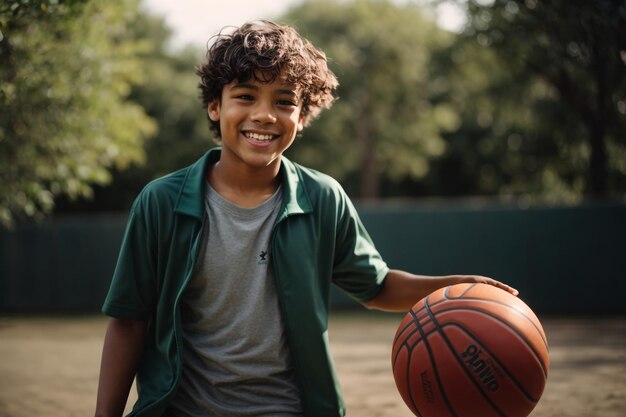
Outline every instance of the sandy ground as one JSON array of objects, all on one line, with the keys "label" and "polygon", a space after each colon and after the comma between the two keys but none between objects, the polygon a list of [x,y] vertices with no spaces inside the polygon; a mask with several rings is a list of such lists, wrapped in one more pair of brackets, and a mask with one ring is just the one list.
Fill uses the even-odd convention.
[{"label": "sandy ground", "polygon": [[[56,318],[32,318],[0,317],[0,417],[83,417],[93,415],[101,349],[106,323],[100,316]],[[626,417],[626,317],[608,319],[570,319],[542,318],[550,346],[551,369],[545,393],[531,417]],[[412,416],[400,398],[392,378],[389,358],[392,339],[401,316],[369,312],[357,313],[340,312],[332,316],[330,330],[331,343],[336,365],[345,395],[349,417],[408,417]]]}]

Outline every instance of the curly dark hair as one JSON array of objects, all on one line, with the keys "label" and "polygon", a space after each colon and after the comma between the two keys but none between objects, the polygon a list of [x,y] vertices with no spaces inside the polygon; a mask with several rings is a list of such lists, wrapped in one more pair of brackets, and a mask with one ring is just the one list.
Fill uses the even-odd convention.
[{"label": "curly dark hair", "polygon": [[[257,81],[267,83],[284,76],[286,81],[300,87],[302,98],[302,111],[303,125],[307,126],[324,108],[329,108],[334,100],[333,94],[339,84],[336,77],[328,67],[325,53],[317,48],[304,38],[292,27],[263,20],[256,22],[249,22],[229,33],[221,32],[212,38],[206,56],[206,60],[196,68],[196,74],[200,77],[199,88],[205,110],[209,103],[215,100],[220,100],[223,87],[234,80],[245,82],[253,78]],[[210,127],[217,139],[221,137],[219,122],[214,122],[209,119]]]}]

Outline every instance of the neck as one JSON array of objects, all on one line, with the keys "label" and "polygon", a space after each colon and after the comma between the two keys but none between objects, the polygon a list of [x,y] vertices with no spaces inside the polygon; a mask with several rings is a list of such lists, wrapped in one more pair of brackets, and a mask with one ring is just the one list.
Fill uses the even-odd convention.
[{"label": "neck", "polygon": [[273,166],[256,169],[244,164],[240,166],[233,165],[221,160],[212,166],[207,174],[207,179],[212,188],[226,199],[234,204],[243,207],[254,207],[262,203],[271,197],[276,191],[279,185],[279,179],[280,161]]}]

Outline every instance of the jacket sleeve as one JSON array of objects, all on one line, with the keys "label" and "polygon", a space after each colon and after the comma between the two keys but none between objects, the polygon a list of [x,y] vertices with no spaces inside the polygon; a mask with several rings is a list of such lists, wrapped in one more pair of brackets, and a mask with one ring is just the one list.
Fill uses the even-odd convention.
[{"label": "jacket sleeve", "polygon": [[127,319],[146,320],[150,318],[156,292],[156,257],[155,240],[150,232],[144,205],[140,196],[134,203],[130,213],[117,262],[110,287],[102,309],[103,313],[113,317]]},{"label": "jacket sleeve", "polygon": [[379,253],[367,231],[362,223],[354,206],[342,189],[338,194],[340,198],[337,203],[336,224],[336,246],[333,273],[333,282],[362,304],[375,298],[382,288],[389,269]]}]

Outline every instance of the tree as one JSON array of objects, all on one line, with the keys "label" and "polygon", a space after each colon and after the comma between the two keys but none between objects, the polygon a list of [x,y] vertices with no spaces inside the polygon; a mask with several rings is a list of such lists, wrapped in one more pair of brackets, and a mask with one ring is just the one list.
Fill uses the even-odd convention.
[{"label": "tree", "polygon": [[502,187],[520,175],[524,175],[525,166],[519,163],[520,153],[528,149],[528,141],[523,150],[516,139],[529,123],[531,114],[525,106],[519,105],[534,100],[538,94],[535,88],[529,98],[526,82],[511,79],[511,74],[492,51],[464,38],[457,38],[454,42],[444,48],[433,51],[430,65],[432,73],[437,75],[433,80],[437,93],[431,98],[435,102],[447,103],[459,116],[458,128],[443,135],[446,142],[446,151],[438,158],[431,162],[431,169],[428,176],[417,182],[404,181],[404,193],[434,196],[462,196],[473,195],[494,196],[503,192]]},{"label": "tree", "polygon": [[143,147],[145,154],[145,163],[135,164],[124,170],[112,169],[112,182],[103,186],[95,186],[92,198],[73,201],[62,198],[57,200],[56,212],[95,211],[127,211],[140,190],[151,180],[185,166],[194,161],[211,146],[215,145],[212,141],[208,126],[207,114],[199,97],[198,80],[193,68],[202,60],[203,51],[191,46],[173,50],[167,46],[172,32],[166,25],[163,18],[152,15],[146,10],[135,17],[129,27],[133,39],[139,41],[149,39],[152,45],[150,50],[141,52],[136,55],[145,82],[132,84],[127,100],[141,107],[158,124],[158,131]]},{"label": "tree", "polygon": [[382,194],[381,185],[383,179],[398,181],[407,176],[417,180],[428,174],[430,160],[442,154],[446,148],[441,133],[457,128],[458,118],[447,103],[433,103],[430,99],[434,93],[428,66],[431,49],[450,40],[449,36],[424,17],[420,9],[410,3],[400,6],[388,1],[363,0],[350,2],[316,1],[306,2],[290,10],[282,19],[296,26],[302,33],[327,54],[331,68],[339,77],[338,99],[331,110],[322,114],[319,120],[305,130],[303,138],[296,141],[290,152],[299,161],[327,172],[344,182],[357,178],[358,196],[364,198],[377,198]]},{"label": "tree", "polygon": [[573,1],[500,0],[488,1],[467,1],[470,21],[464,34],[496,53],[515,79],[522,80],[529,87],[543,82],[552,92],[529,104],[533,111],[533,126],[522,139],[540,138],[551,143],[550,147],[556,151],[556,159],[542,160],[536,170],[543,176],[545,193],[556,185],[567,187],[571,193],[598,198],[623,197],[626,174],[626,42],[626,4],[623,0]]},{"label": "tree", "polygon": [[[503,60],[493,49],[480,45],[474,37],[458,36],[452,44],[432,52],[431,72],[438,75],[433,81],[437,86],[438,94],[432,97],[433,101],[448,103],[460,117],[458,129],[445,133],[446,149],[443,155],[432,162],[429,175],[417,182],[404,181],[402,193],[417,195],[462,196],[472,195],[497,196],[503,199],[532,199],[545,202],[574,202],[579,200],[578,184],[574,182],[568,187],[562,183],[569,179],[569,165],[574,166],[572,157],[565,162],[562,148],[557,145],[560,139],[571,136],[572,124],[565,122],[570,115],[560,106],[554,105],[555,93],[547,83],[529,73],[519,74],[510,70],[508,61]],[[549,174],[556,171],[559,176]]]},{"label": "tree", "polygon": [[143,142],[155,132],[155,124],[138,105],[126,100],[132,83],[140,82],[141,74],[136,54],[149,48],[149,44],[129,38],[128,23],[138,11],[138,0],[87,1],[16,0],[4,2],[0,8],[0,108],[0,222],[10,224],[16,216],[31,216],[51,211],[55,196],[64,195],[74,198],[90,196],[93,184],[107,184],[111,179],[110,168],[122,169],[144,160]]}]

